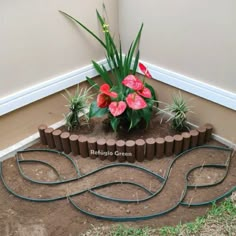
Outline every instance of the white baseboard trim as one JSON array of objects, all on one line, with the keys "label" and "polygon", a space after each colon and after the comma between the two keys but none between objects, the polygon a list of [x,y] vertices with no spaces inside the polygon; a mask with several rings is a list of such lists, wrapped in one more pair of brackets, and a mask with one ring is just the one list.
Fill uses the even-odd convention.
[{"label": "white baseboard trim", "polygon": [[230,148],[234,149],[235,151],[236,149],[236,143],[233,143],[233,142],[226,139],[218,135],[213,133],[212,136],[213,139],[229,147]]},{"label": "white baseboard trim", "polygon": [[[236,143],[233,142],[218,135],[214,133],[212,133],[212,139],[213,139],[225,145],[226,146],[227,146],[234,149],[236,148]],[[170,117],[172,115],[168,112],[164,111],[162,115],[163,115],[163,116],[167,121]],[[193,129],[195,129],[199,127],[199,126],[196,125],[188,121],[187,120],[187,124]]]},{"label": "white baseboard trim", "polygon": [[[156,80],[172,86],[203,98],[231,109],[236,111],[236,93],[231,92],[212,85],[194,79],[174,72],[154,65],[144,61],[140,61],[147,66],[154,79]],[[141,73],[141,71],[137,72]]]},{"label": "white baseboard trim", "polygon": [[[214,133],[212,135],[212,139],[213,139],[227,146],[227,147],[234,148],[232,149],[236,148],[236,143],[233,143],[233,142],[222,137]],[[190,127],[195,128],[199,127],[198,126],[190,122],[187,122]]]},{"label": "white baseboard trim", "polygon": [[[98,75],[92,64],[65,74],[44,82],[40,83],[28,88],[7,96],[0,99],[0,116],[1,116],[19,108],[53,94],[70,87],[79,83],[85,81],[87,76],[91,78]],[[98,62],[98,64],[103,65],[107,68],[109,68],[105,59]]]},{"label": "white baseboard trim", "polygon": [[[94,77],[98,75],[92,64],[84,67],[65,74],[52,79],[33,86],[29,88],[20,91],[0,99],[0,116],[1,116],[19,108],[24,106],[60,91],[77,84],[86,80],[86,76],[90,77]],[[194,79],[188,77],[168,70],[154,65],[144,61],[140,61],[147,66],[154,79],[167,84],[201,97],[210,101],[221,105],[231,109],[236,110],[236,93],[234,93]],[[103,65],[107,68],[109,68],[105,59],[98,61],[98,64]],[[137,71],[140,73],[142,71]]]},{"label": "white baseboard trim", "polygon": [[[0,152],[0,161],[2,161],[14,156],[15,155],[17,151],[23,150],[31,146],[39,141],[39,134],[38,132],[24,139],[9,147],[1,151]],[[49,126],[53,128],[54,129],[56,129],[64,125],[66,121],[62,120],[52,125]]]}]

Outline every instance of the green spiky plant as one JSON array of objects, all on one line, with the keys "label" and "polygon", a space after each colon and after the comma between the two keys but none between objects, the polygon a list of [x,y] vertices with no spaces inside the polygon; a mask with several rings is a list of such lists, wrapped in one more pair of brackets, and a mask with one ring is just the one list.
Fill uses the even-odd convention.
[{"label": "green spiky plant", "polygon": [[183,130],[189,129],[187,122],[187,116],[186,116],[188,112],[192,112],[190,109],[190,108],[182,96],[180,92],[179,94],[173,95],[173,100],[172,104],[167,104],[165,108],[159,112],[163,113],[169,113],[170,115],[169,120],[168,118],[167,122],[171,122],[171,128],[178,132],[185,131]]},{"label": "green spiky plant", "polygon": [[[87,112],[88,114],[88,103],[91,98],[92,100],[93,94],[89,93],[92,88],[93,87],[83,89],[79,89],[78,85],[74,94],[72,94],[67,90],[65,90],[66,94],[66,96],[62,94],[68,102],[67,107],[68,107],[70,111],[66,114],[65,115],[65,124],[67,127],[69,131],[79,128],[82,125],[87,123],[89,118],[88,117]],[[83,115],[85,122],[80,122],[80,120],[79,115]]]}]

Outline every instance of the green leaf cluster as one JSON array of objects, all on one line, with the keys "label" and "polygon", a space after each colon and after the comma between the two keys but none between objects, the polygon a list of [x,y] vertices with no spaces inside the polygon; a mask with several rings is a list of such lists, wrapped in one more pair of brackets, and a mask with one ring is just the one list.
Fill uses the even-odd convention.
[{"label": "green leaf cluster", "polygon": [[78,85],[74,94],[72,94],[67,90],[65,90],[66,94],[67,95],[62,94],[67,101],[69,103],[66,105],[69,109],[69,111],[66,115],[65,113],[65,125],[67,126],[68,130],[72,130],[77,128],[81,125],[82,125],[79,119],[79,115],[83,115],[86,120],[88,120],[87,109],[89,100],[92,99],[93,96],[94,95],[89,93],[92,88],[93,87],[82,89],[80,91],[79,87]]},{"label": "green leaf cluster", "polygon": [[171,127],[178,132],[180,132],[186,129],[188,129],[187,120],[187,113],[192,111],[190,109],[190,108],[180,93],[173,96],[173,100],[172,104],[167,104],[165,108],[164,109],[159,111],[159,113],[165,113],[165,112],[169,113],[170,117],[167,121],[167,122],[171,122]]},{"label": "green leaf cluster", "polygon": [[[108,70],[102,65],[100,65],[94,61],[92,61],[93,65],[95,69],[99,74],[105,82],[111,86],[113,86],[113,83],[108,72],[109,71],[113,74],[116,85],[121,85],[121,82],[125,76],[129,75],[130,73],[135,74],[137,69],[139,58],[140,53],[138,47],[143,27],[142,23],[135,40],[131,44],[128,51],[127,55],[123,56],[122,51],[122,46],[120,41],[118,48],[109,30],[109,27],[105,20],[98,11],[96,11],[97,17],[101,26],[103,30],[104,36],[103,40],[99,38],[96,34],[89,29],[81,22],[65,12],[59,11],[64,15],[78,24],[86,31],[95,39],[99,42],[101,46],[105,49],[108,66]],[[91,79],[87,78],[89,83],[94,86],[94,84]],[[134,57],[134,63],[132,62]],[[95,87],[98,88],[100,87]]]},{"label": "green leaf cluster", "polygon": [[[140,53],[138,48],[143,28],[143,24],[142,23],[137,34],[133,42],[132,42],[126,55],[122,55],[122,46],[120,40],[117,46],[115,41],[109,30],[109,26],[106,21],[101,15],[98,11],[96,11],[97,17],[104,34],[102,39],[88,28],[80,21],[76,19],[70,15],[62,11],[59,11],[64,15],[75,22],[81,27],[88,33],[104,48],[108,67],[107,69],[104,65],[100,65],[96,62],[92,61],[93,66],[98,73],[106,84],[110,86],[112,91],[115,91],[118,95],[117,101],[124,101],[125,98],[132,90],[122,85],[122,80],[128,75],[136,73],[139,60]],[[152,111],[153,101],[156,100],[155,90],[149,85],[145,82],[145,86],[150,89],[152,95],[152,99],[145,99],[149,107],[143,110],[133,111],[131,109],[127,108],[123,114],[118,117],[114,117],[110,114],[108,108],[99,108],[96,103],[97,102],[92,102],[90,108],[89,117],[100,117],[106,114],[108,114],[110,121],[111,126],[115,132],[118,128],[121,122],[127,122],[130,124],[129,129],[134,128],[143,118],[148,125],[151,117]],[[95,88],[99,90],[99,85],[94,82],[91,78],[87,77],[87,81]]]}]

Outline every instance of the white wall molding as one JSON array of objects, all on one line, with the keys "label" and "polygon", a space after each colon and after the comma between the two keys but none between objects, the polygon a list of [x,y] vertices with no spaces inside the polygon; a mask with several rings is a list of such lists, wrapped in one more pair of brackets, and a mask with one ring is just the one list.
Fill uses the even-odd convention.
[{"label": "white wall molding", "polygon": [[[231,92],[220,88],[200,81],[171,71],[154,65],[144,61],[140,61],[147,66],[154,79],[177,88],[198,96],[203,98],[231,109],[236,111],[236,93]],[[141,71],[137,72],[141,73]]]},{"label": "white wall molding", "polygon": [[[235,143],[232,141],[224,138],[214,133],[212,133],[212,139],[213,139],[229,147],[230,148],[235,149],[236,147],[236,143]],[[187,122],[190,127],[194,129],[198,128],[198,126],[190,122]]]},{"label": "white wall molding", "polygon": [[[65,74],[54,78],[50,80],[40,83],[0,99],[0,116],[8,113],[19,108],[60,91],[77,84],[86,80],[86,76],[91,77],[97,76],[97,73],[91,64],[81,68]],[[201,97],[210,101],[221,105],[236,111],[236,94],[234,93],[209,84],[188,77],[163,68],[159,67],[147,62],[142,61],[148,68],[154,79],[167,84]],[[104,65],[107,69],[108,67],[106,60],[106,58],[98,62],[100,65]],[[137,71],[140,73],[142,71]]]},{"label": "white wall molding", "polygon": [[[234,143],[234,140],[229,140],[222,137],[221,136],[214,133],[212,133],[212,139],[217,141],[233,149],[235,149],[236,147],[236,143]],[[171,114],[169,112],[163,111],[162,116],[163,114],[163,116],[167,121],[170,118]],[[197,129],[199,126],[192,123],[188,121],[187,122],[187,123],[191,129]]]},{"label": "white wall molding", "polygon": [[[3,150],[0,151],[0,161],[2,161],[14,156],[16,153],[17,152],[21,150],[25,150],[25,149],[30,147],[34,144],[40,141],[39,137],[39,133],[37,132],[20,141],[13,145],[8,147]],[[51,128],[56,129],[64,125],[66,121],[62,120],[52,125],[50,125]]]},{"label": "white wall molding", "polygon": [[[20,91],[0,99],[0,116],[1,116],[19,108],[24,106],[60,91],[77,84],[86,80],[86,76],[90,77],[90,78],[94,77],[98,75],[92,64],[81,68],[65,74],[54,78],[50,80],[37,84],[33,86]],[[103,65],[107,68],[108,66],[105,58],[97,63]]]}]

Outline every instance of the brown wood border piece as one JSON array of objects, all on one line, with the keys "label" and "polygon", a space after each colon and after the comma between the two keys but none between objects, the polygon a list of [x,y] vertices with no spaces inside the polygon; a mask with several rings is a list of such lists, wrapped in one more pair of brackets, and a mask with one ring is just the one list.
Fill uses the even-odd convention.
[{"label": "brown wood border piece", "polygon": [[159,137],[155,139],[153,138],[130,140],[125,141],[123,140],[108,139],[91,137],[88,138],[83,135],[75,135],[68,132],[63,132],[59,129],[55,130],[44,124],[38,126],[40,141],[43,145],[48,145],[49,148],[58,150],[59,151],[63,151],[67,154],[72,153],[74,156],[79,155],[82,157],[90,157],[94,160],[98,155],[101,160],[109,159],[107,160],[113,161],[117,160],[121,162],[127,161],[132,163],[136,161],[140,162],[146,160],[153,160],[154,157],[160,158],[164,156],[178,155],[182,152],[199,145],[203,145],[211,139],[213,128],[212,124],[207,124],[196,129],[172,136],[169,135],[163,138]]}]

